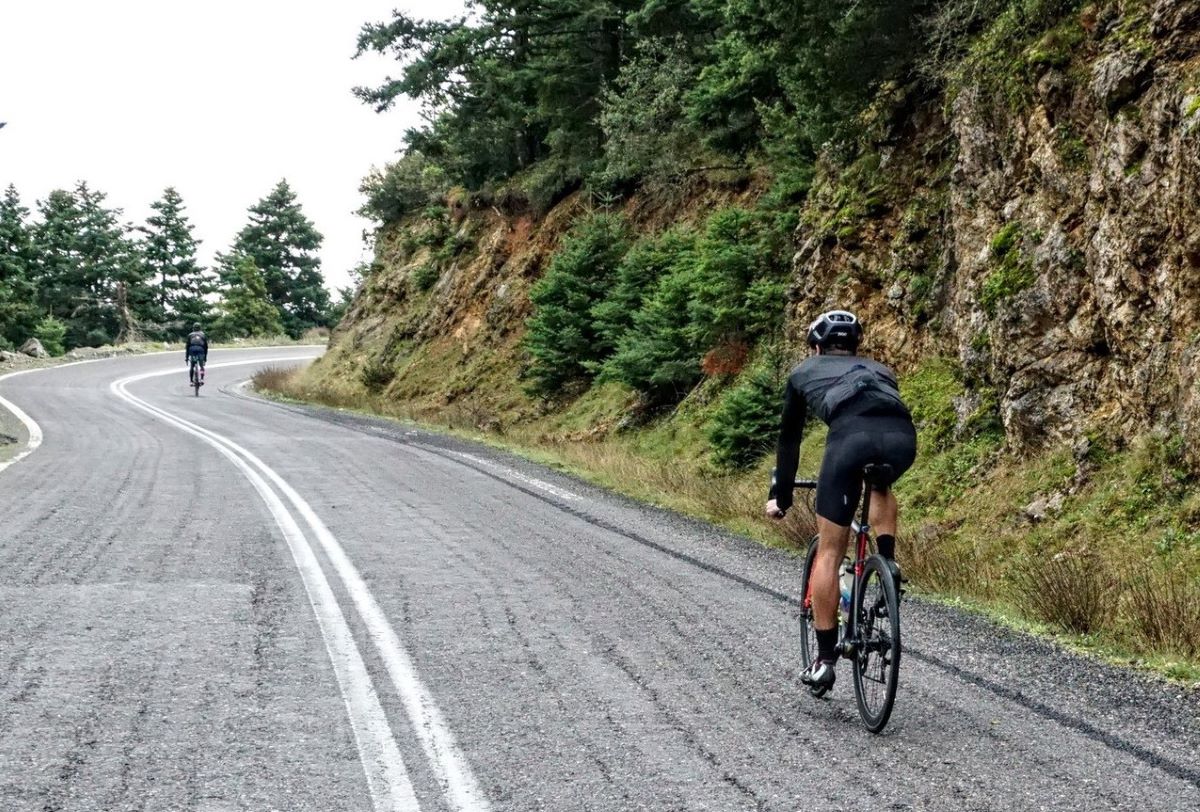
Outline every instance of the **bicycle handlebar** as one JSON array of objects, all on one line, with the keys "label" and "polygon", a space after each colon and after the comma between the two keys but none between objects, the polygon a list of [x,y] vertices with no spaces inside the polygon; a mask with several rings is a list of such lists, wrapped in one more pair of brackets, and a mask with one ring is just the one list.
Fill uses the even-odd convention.
[{"label": "bicycle handlebar", "polygon": [[797,480],[793,483],[795,488],[814,489],[817,487],[817,480]]}]

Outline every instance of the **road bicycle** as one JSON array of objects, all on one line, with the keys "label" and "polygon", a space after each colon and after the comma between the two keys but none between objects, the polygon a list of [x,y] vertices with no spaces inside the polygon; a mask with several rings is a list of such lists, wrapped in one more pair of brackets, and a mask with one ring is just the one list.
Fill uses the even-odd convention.
[{"label": "road bicycle", "polygon": [[198,361],[194,357],[189,360],[189,378],[190,384],[194,389],[195,396],[198,397],[200,389],[204,383],[202,375],[202,371]]},{"label": "road bicycle", "polygon": [[[839,655],[851,664],[857,708],[868,731],[879,734],[891,715],[897,691],[901,653],[899,585],[888,562],[876,553],[868,521],[871,492],[879,485],[891,481],[891,466],[867,465],[863,473],[864,485],[861,519],[851,525],[855,535],[854,557],[849,563],[853,576],[848,609],[839,608]],[[808,547],[801,583],[802,666],[806,669],[818,654],[813,616],[811,575],[818,546],[818,539],[815,535]],[[795,487],[815,490],[816,482],[812,480],[798,480]]]}]

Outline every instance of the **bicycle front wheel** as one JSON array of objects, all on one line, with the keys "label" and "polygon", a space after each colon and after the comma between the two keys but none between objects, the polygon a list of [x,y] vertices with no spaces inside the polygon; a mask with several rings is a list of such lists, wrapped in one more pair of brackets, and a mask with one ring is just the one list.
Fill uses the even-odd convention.
[{"label": "bicycle front wheel", "polygon": [[800,608],[802,669],[807,669],[813,660],[817,657],[818,651],[813,615],[811,595],[811,577],[818,546],[818,538],[814,536],[809,545],[806,556],[800,584],[801,604]]},{"label": "bicycle front wheel", "polygon": [[900,615],[898,589],[891,571],[882,556],[874,555],[866,560],[853,609],[858,626],[853,664],[854,687],[859,713],[867,729],[874,733],[880,732],[886,724],[892,711],[896,695],[901,655]]}]

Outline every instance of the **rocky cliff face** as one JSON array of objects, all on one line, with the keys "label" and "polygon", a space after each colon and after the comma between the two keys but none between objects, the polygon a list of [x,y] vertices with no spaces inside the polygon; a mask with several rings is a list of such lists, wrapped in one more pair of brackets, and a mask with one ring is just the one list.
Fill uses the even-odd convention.
[{"label": "rocky cliff face", "polygon": [[[839,301],[861,309],[875,321],[882,351],[903,366],[930,352],[956,356],[975,389],[961,411],[969,414],[985,391],[996,400],[1010,446],[1021,451],[1097,432],[1117,436],[1152,429],[1182,430],[1190,437],[1200,433],[1200,259],[1200,63],[1196,60],[1200,3],[1160,0],[1155,3],[1084,9],[1084,34],[1068,56],[1038,72],[1028,97],[1014,101],[996,77],[979,77],[925,109],[925,124],[914,128],[911,115],[883,135],[879,175],[892,164],[915,177],[893,189],[877,221],[842,239],[829,232],[801,236],[792,321],[799,328],[804,316]],[[921,198],[945,201],[922,224],[919,204]],[[813,204],[827,213],[834,209],[827,198]]]},{"label": "rocky cliff face", "polygon": [[[983,405],[999,414],[1011,449],[1021,452],[1097,434],[1119,437],[1156,429],[1200,435],[1200,97],[1200,0],[1091,4],[1042,41],[1014,48],[1012,76],[969,73],[942,97],[913,99],[914,91],[889,90],[867,117],[874,142],[853,162],[824,165],[797,232],[789,316],[791,340],[800,348],[803,327],[815,312],[834,305],[859,309],[866,319],[871,350],[904,369],[934,355],[957,358],[968,388],[959,409],[964,419]],[[390,227],[380,237],[378,266],[337,335],[326,368],[430,408],[466,398],[486,407],[503,387],[480,387],[478,380],[500,376],[516,392],[518,345],[529,310],[528,292],[567,226],[587,205],[575,196],[540,220],[451,200],[448,221]],[[685,196],[687,205],[667,209],[642,196],[625,205],[632,223],[650,230],[668,220],[698,218],[713,206],[753,198],[752,184]],[[429,380],[408,359],[437,356],[462,373]]]}]

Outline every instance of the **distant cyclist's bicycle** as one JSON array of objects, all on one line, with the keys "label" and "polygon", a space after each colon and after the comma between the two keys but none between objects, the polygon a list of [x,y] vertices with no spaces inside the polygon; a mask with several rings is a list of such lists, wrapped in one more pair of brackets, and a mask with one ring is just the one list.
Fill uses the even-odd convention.
[{"label": "distant cyclist's bicycle", "polygon": [[190,384],[194,389],[195,396],[198,397],[200,389],[204,383],[198,358],[193,357],[189,359],[189,378]]},{"label": "distant cyclist's bicycle", "polygon": [[[890,466],[867,465],[864,469],[864,490],[861,520],[854,525],[856,540],[854,559],[851,563],[853,578],[848,612],[840,612],[840,655],[851,663],[857,707],[867,729],[874,733],[880,732],[888,721],[895,701],[901,655],[899,588],[891,568],[882,556],[874,553],[868,520],[871,493],[879,483],[892,481]],[[817,655],[817,643],[813,619],[811,575],[819,540],[814,536],[808,548],[801,583],[802,667],[806,669]],[[795,483],[797,488],[815,489],[816,481],[802,480]]]}]

